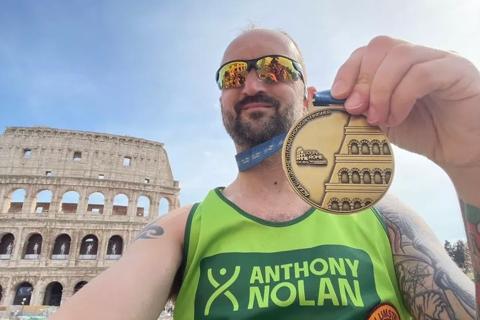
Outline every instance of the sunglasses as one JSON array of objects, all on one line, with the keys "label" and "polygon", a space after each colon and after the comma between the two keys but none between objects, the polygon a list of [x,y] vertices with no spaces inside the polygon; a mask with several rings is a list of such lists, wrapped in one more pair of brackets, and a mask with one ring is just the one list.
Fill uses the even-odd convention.
[{"label": "sunglasses", "polygon": [[265,82],[270,83],[293,81],[300,79],[304,81],[302,66],[296,61],[287,57],[279,55],[270,55],[248,60],[236,60],[225,63],[220,67],[216,73],[216,81],[220,89],[240,88],[244,85],[249,71],[253,68],[255,69],[258,77]]}]

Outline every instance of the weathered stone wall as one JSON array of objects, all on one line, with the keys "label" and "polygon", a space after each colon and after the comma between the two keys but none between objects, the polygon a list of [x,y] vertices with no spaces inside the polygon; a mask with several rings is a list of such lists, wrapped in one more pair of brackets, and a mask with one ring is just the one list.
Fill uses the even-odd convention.
[{"label": "weathered stone wall", "polygon": [[39,305],[54,292],[46,288],[57,282],[62,286],[62,302],[73,294],[76,286],[83,282],[87,282],[118,259],[143,226],[158,216],[161,200],[170,210],[178,207],[179,183],[174,180],[166,152],[161,143],[130,137],[91,132],[38,128],[7,128],[4,134],[0,136],[0,305],[12,305],[20,285],[29,284],[33,288],[30,305]]}]

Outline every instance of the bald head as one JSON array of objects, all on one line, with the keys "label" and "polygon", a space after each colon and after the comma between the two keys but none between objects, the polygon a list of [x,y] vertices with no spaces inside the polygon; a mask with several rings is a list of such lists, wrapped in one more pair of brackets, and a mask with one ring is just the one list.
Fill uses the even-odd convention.
[{"label": "bald head", "polygon": [[244,32],[233,40],[226,48],[221,64],[234,60],[247,60],[269,55],[281,55],[289,57],[301,63],[303,70],[305,70],[303,59],[298,47],[291,37],[283,32],[267,29],[252,29]]}]

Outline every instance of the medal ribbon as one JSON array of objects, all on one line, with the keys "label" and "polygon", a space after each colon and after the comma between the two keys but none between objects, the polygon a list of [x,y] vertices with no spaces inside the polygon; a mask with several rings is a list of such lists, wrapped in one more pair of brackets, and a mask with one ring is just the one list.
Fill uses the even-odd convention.
[{"label": "medal ribbon", "polygon": [[286,136],[286,132],[278,135],[267,141],[253,147],[240,153],[235,156],[239,171],[245,171],[261,163],[265,159],[271,156],[283,147],[283,142]]}]

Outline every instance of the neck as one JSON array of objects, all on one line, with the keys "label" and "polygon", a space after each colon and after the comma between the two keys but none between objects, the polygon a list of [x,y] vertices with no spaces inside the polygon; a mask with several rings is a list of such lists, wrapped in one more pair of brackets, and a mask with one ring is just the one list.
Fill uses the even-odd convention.
[{"label": "neck", "polygon": [[245,211],[251,214],[267,220],[281,221],[290,220],[304,213],[310,206],[301,200],[300,198],[291,188],[283,170],[280,152],[266,159],[260,164],[244,172],[240,172],[235,180],[224,191],[224,195],[230,200]]}]

